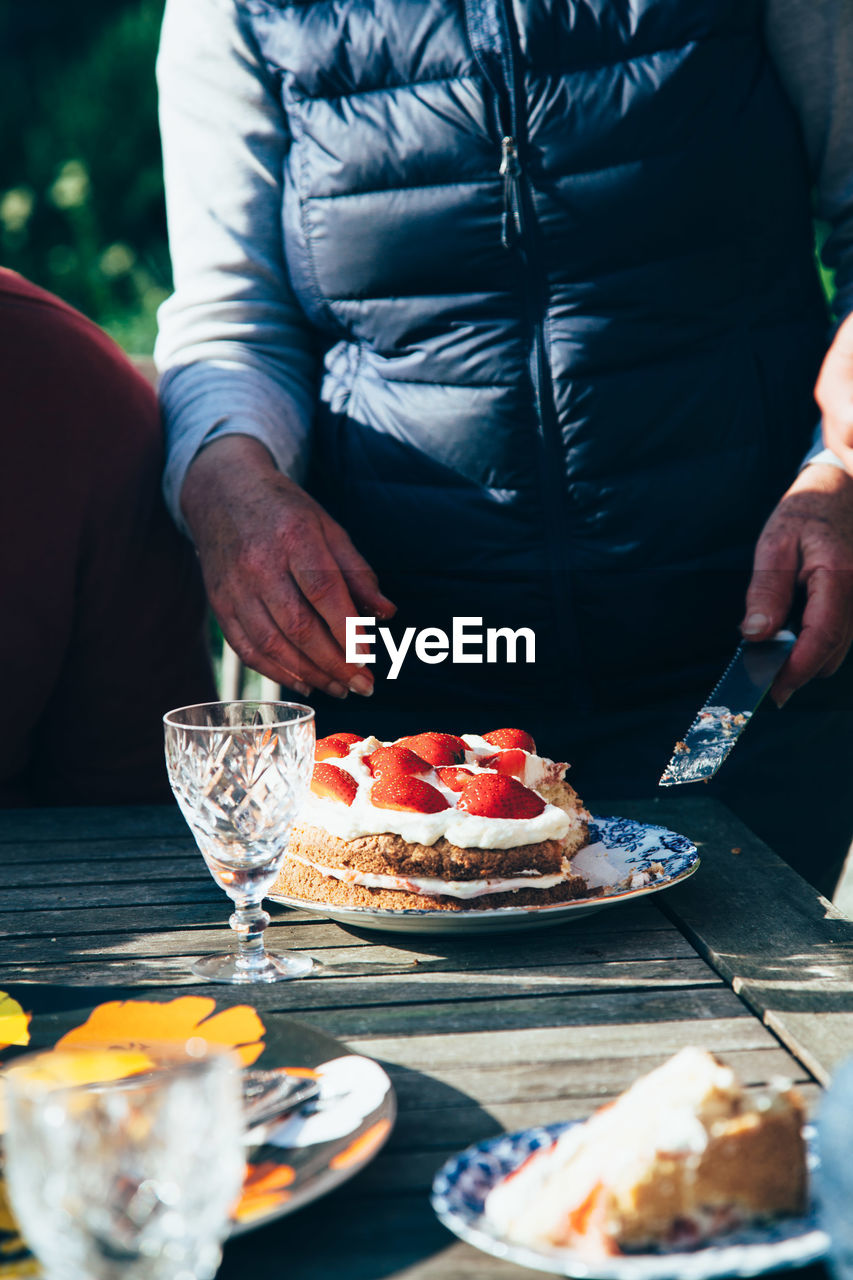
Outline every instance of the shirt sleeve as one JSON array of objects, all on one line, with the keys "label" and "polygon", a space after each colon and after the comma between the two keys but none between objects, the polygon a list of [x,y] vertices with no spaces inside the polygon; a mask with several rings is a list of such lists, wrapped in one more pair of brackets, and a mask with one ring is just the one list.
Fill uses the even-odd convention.
[{"label": "shirt sleeve", "polygon": [[766,0],[766,38],[770,55],[800,121],[815,190],[817,217],[828,224],[829,234],[821,253],[825,264],[835,272],[836,294],[835,307],[840,321],[853,310],[853,3],[849,0]]},{"label": "shirt sleeve", "polygon": [[298,480],[304,469],[319,373],[314,334],[293,294],[288,277],[281,232],[282,172],[289,139],[285,115],[235,0],[167,0],[157,65],[170,247],[174,274],[174,293],[159,310],[160,330],[155,350],[167,446],[164,494],[175,520],[186,531],[178,502],[186,471],[201,446],[222,435],[245,434],[263,442],[281,471]]}]

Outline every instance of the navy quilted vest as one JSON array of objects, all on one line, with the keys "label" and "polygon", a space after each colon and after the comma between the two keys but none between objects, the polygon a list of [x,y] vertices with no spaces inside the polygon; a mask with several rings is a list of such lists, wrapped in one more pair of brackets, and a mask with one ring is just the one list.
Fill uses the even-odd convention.
[{"label": "navy quilted vest", "polygon": [[[760,0],[241,0],[278,90],[290,132],[283,215],[287,262],[297,296],[325,344],[325,368],[318,421],[315,489],[378,570],[385,590],[403,605],[399,623],[442,624],[451,614],[482,615],[488,624],[534,627],[538,641],[537,668],[504,668],[517,697],[541,699],[545,681],[556,715],[640,704],[706,683],[733,640],[755,536],[806,450],[816,414],[810,397],[826,323],[813,266],[807,172],[798,128],[762,46]],[[495,698],[494,670],[444,667],[441,678],[452,702],[482,681],[483,703]],[[416,704],[435,672],[412,661],[393,694]]]}]

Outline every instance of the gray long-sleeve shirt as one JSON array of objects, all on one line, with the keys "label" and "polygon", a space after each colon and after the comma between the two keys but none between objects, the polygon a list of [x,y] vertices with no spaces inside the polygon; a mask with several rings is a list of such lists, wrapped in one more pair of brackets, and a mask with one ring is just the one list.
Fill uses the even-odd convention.
[{"label": "gray long-sleeve shirt", "polygon": [[[221,435],[246,434],[264,443],[281,471],[299,480],[307,457],[318,371],[312,333],[289,285],[281,234],[282,169],[288,138],[286,118],[242,19],[238,0],[167,0],[158,65],[169,231],[176,291],[160,310],[160,332],[156,348],[168,451],[164,488],[168,505],[183,528],[179,499],[186,471],[201,446]],[[853,0],[765,0],[765,31],[769,52],[800,120],[817,197],[816,215],[830,226],[823,259],[835,270],[839,318],[853,311]]]}]

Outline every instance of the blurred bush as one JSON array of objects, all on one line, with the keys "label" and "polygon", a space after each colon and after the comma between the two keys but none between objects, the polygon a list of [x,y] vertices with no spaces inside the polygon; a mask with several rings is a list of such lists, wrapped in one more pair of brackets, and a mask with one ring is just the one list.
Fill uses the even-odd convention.
[{"label": "blurred bush", "polygon": [[88,0],[85,6],[70,6],[58,0],[41,0],[38,6],[8,5],[0,15],[0,67],[5,91],[0,98],[0,261],[56,293],[105,326],[129,352],[146,353],[153,347],[156,308],[170,289],[154,77],[154,65],[164,0]]}]

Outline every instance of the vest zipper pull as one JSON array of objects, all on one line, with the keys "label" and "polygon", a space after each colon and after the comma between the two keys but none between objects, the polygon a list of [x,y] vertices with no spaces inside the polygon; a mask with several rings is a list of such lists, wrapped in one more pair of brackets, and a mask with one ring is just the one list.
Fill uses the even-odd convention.
[{"label": "vest zipper pull", "polygon": [[520,185],[521,169],[515,137],[504,136],[501,143],[501,162],[499,172],[504,181],[502,228],[501,240],[504,248],[510,249],[521,235],[521,204]]}]

